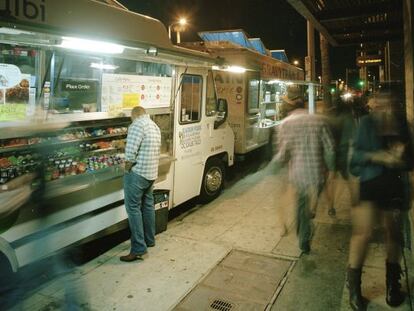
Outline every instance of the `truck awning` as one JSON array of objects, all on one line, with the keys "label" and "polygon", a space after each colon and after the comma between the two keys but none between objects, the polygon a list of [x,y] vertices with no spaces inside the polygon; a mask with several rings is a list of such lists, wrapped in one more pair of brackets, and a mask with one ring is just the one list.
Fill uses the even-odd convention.
[{"label": "truck awning", "polygon": [[270,52],[272,57],[279,60],[284,62],[289,63],[289,60],[286,54],[285,50],[271,50]]},{"label": "truck awning", "polygon": [[243,30],[239,29],[239,30],[217,31],[213,31],[199,32],[198,34],[203,41],[228,41],[249,49],[256,50],[255,48],[249,40],[248,36],[246,34]]},{"label": "truck awning", "polygon": [[266,48],[263,43],[261,39],[259,38],[251,38],[249,39],[248,39],[255,50],[264,55],[267,55]]}]

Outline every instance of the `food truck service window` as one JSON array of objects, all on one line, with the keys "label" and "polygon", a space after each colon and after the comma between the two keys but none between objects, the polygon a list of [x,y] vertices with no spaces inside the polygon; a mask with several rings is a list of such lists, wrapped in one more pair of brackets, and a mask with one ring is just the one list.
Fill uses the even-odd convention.
[{"label": "food truck service window", "polygon": [[[124,109],[130,109],[134,106],[141,105],[146,108],[165,108],[170,106],[171,102],[172,78],[173,66],[168,64],[148,62],[126,58],[109,56],[94,52],[79,52],[75,50],[63,48],[54,44],[56,38],[33,32],[21,39],[16,35],[16,43],[12,34],[12,43],[4,42],[0,44],[0,122],[5,122],[28,119],[37,113],[40,117],[44,109],[50,114],[95,112],[101,111],[116,115]],[[189,120],[197,120],[199,108],[195,107],[189,116]],[[2,34],[0,34],[0,41],[4,40]]]},{"label": "food truck service window", "polygon": [[123,109],[129,109],[137,105],[141,105],[146,108],[156,108],[169,106],[170,102],[172,68],[170,65],[115,58],[81,54],[63,53],[56,53],[55,62],[55,96],[53,108],[54,112],[74,112],[117,111]]},{"label": "food truck service window", "polygon": [[192,123],[200,121],[201,117],[202,90],[203,81],[201,76],[185,74],[182,77],[181,94],[180,117],[180,123]]}]

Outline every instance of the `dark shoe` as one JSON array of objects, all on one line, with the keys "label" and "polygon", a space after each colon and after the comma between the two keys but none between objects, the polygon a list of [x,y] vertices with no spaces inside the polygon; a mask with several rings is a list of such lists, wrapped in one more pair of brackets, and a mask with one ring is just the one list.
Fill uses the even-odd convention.
[{"label": "dark shoe", "polygon": [[141,254],[133,254],[131,253],[127,255],[123,256],[120,257],[120,260],[124,262],[130,262],[138,260],[142,260],[142,256],[145,254],[146,254],[146,252]]},{"label": "dark shoe", "polygon": [[361,268],[357,269],[354,269],[349,267],[347,273],[347,286],[349,290],[349,297],[350,295],[349,302],[352,309],[352,310],[357,311],[361,311],[366,309],[364,298],[362,297],[361,290],[361,280],[362,270]]},{"label": "dark shoe", "polygon": [[304,243],[300,246],[300,248],[303,254],[309,254],[310,252],[310,242],[308,241]]},{"label": "dark shoe", "polygon": [[389,306],[396,307],[400,305],[404,302],[405,298],[405,294],[401,291],[401,287],[400,282],[402,271],[400,265],[397,263],[392,263],[386,262],[386,301]]}]

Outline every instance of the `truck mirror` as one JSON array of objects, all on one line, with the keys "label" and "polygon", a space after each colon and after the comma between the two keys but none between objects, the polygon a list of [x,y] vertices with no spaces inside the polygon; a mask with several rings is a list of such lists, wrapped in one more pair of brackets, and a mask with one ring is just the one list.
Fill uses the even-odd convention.
[{"label": "truck mirror", "polygon": [[214,129],[216,129],[222,125],[227,120],[228,112],[228,104],[226,99],[220,98],[219,98],[217,102],[217,107],[216,111],[217,111],[216,119],[214,123]]}]

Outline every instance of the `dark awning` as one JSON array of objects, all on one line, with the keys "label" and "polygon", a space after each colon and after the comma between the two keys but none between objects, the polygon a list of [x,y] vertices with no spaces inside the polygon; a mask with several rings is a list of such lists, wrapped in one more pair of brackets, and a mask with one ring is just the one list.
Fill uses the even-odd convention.
[{"label": "dark awning", "polygon": [[324,35],[333,46],[356,45],[363,43],[379,43],[387,41],[401,40],[403,37],[403,27],[402,4],[401,0],[287,0],[299,13],[312,23],[317,30]]}]

